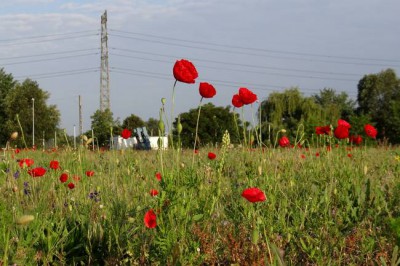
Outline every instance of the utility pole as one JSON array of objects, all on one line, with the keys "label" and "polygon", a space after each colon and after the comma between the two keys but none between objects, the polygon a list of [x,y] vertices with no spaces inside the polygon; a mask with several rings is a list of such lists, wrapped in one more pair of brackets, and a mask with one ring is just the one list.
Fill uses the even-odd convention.
[{"label": "utility pole", "polygon": [[105,111],[106,109],[110,109],[110,88],[109,75],[108,52],[108,46],[107,23],[107,10],[101,17],[101,61],[100,84],[100,110]]},{"label": "utility pole", "polygon": [[83,132],[83,125],[82,110],[82,99],[80,94],[79,96],[79,136],[82,136]]},{"label": "utility pole", "polygon": [[36,99],[32,98],[32,147],[36,146],[35,145],[35,115],[34,100]]}]

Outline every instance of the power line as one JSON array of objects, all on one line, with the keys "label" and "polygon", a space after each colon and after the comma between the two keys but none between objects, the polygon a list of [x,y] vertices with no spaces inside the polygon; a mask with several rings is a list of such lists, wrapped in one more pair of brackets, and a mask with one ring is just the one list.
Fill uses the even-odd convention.
[{"label": "power line", "polygon": [[0,42],[8,42],[20,40],[32,39],[45,38],[57,36],[61,36],[79,34],[93,32],[99,33],[99,31],[97,30],[86,30],[84,31],[70,32],[64,33],[60,33],[45,35],[38,35],[25,37],[10,39],[0,39]]},{"label": "power line", "polygon": [[99,72],[99,68],[95,68],[80,69],[64,71],[55,72],[43,73],[39,74],[27,75],[23,75],[15,77],[15,78],[19,80],[28,78],[35,77],[35,79],[44,79],[49,78],[66,76],[82,74],[89,73]]},{"label": "power line", "polygon": [[98,34],[89,34],[73,36],[66,37],[54,38],[43,40],[32,41],[26,42],[5,43],[0,44],[0,46],[8,46],[17,45],[34,44],[48,42],[71,39],[86,37],[98,36],[100,34],[96,33]]},{"label": "power line", "polygon": [[87,49],[83,49],[75,50],[63,51],[48,53],[37,54],[31,55],[26,55],[10,57],[6,57],[0,58],[0,60],[8,60],[15,59],[28,58],[45,56],[52,55],[64,54],[80,52],[88,51],[99,50],[99,48],[91,48]]},{"label": "power line", "polygon": [[67,56],[52,58],[40,59],[36,60],[24,61],[19,62],[7,63],[1,64],[4,66],[15,65],[19,64],[34,63],[40,62],[51,61],[63,59],[75,58],[85,56],[96,55],[100,54],[98,52],[96,53],[90,53],[75,55]]},{"label": "power line", "polygon": [[[354,82],[358,80],[349,79],[333,78],[326,77],[312,76],[304,76],[300,75],[288,74],[273,72],[275,73],[267,72],[253,71],[245,70],[233,69],[225,68],[221,68],[209,66],[197,65],[198,69],[200,67],[212,69],[223,70],[252,73],[258,74],[269,75],[280,76],[293,77],[302,78],[313,79],[332,80],[343,81]],[[170,61],[162,60],[150,59],[142,57],[123,55],[111,53],[110,55],[123,57],[126,58],[133,58],[143,60],[161,62],[170,64],[171,62]]]},{"label": "power line", "polygon": [[[232,65],[236,66],[252,68],[261,69],[269,69],[276,70],[291,71],[309,73],[325,74],[328,75],[355,76],[359,77],[361,75],[357,74],[346,73],[332,72],[316,71],[310,70],[294,69],[288,68],[284,68],[272,67],[256,65],[243,64],[232,62],[225,62],[213,60],[201,59],[195,58],[191,58],[192,61],[206,62],[225,65]],[[154,53],[143,51],[129,49],[113,48],[113,47],[109,49],[126,52],[133,53],[145,54],[164,57],[171,58],[178,58],[178,56],[173,56],[162,54]],[[260,72],[256,72],[254,73],[258,73]]]},{"label": "power line", "polygon": [[110,31],[120,33],[134,35],[143,36],[153,38],[168,40],[188,43],[197,44],[201,44],[211,46],[235,49],[260,52],[282,54],[286,54],[304,56],[316,57],[329,58],[349,60],[371,61],[390,62],[394,62],[398,63],[400,60],[398,59],[384,59],[372,58],[354,57],[333,55],[319,54],[300,52],[287,51],[279,50],[267,49],[251,47],[238,46],[226,44],[220,44],[208,42],[200,41],[193,41],[182,39],[162,36],[150,34],[134,32],[115,30],[111,29]]}]

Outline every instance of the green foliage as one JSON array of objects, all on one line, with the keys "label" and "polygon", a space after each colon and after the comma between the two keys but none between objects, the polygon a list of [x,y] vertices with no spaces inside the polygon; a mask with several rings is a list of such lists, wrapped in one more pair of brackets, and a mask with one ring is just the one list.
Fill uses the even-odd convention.
[{"label": "green foliage", "polygon": [[139,117],[133,114],[131,114],[131,115],[124,119],[122,124],[122,128],[124,128],[132,130],[136,128],[145,126],[145,122]]},{"label": "green foliage", "polygon": [[[232,113],[229,107],[215,107],[212,103],[208,103],[202,106],[199,124],[198,140],[197,143],[200,147],[209,144],[214,145],[216,140],[221,140],[226,129],[230,134],[232,143],[238,143],[239,139],[238,135],[236,134],[237,130],[235,124],[234,118],[237,114]],[[197,117],[198,115],[198,108],[192,109],[185,113],[180,114],[180,119],[182,126],[182,131],[180,135],[182,144],[185,147],[189,147],[193,148]],[[176,128],[177,118],[174,123],[174,127]],[[239,127],[241,122],[238,118],[237,119]]]},{"label": "green foliage", "polygon": [[[113,119],[113,114],[109,109],[103,110],[105,111],[97,110],[91,117],[92,121],[91,123],[91,127],[94,132],[94,137],[95,137],[97,141],[95,142],[96,146],[97,144],[101,147],[103,147],[109,145],[109,143],[111,135],[111,131],[116,132],[120,130],[119,122],[118,121]],[[92,133],[88,130],[87,134],[90,138]]]},{"label": "green foliage", "polygon": [[378,130],[378,135],[382,138],[388,138],[391,143],[400,143],[399,131],[400,125],[400,79],[398,79],[395,72],[391,69],[388,69],[376,74],[365,75],[358,83],[358,96],[357,98],[359,106],[358,111],[361,114],[369,115],[374,123],[375,123]]},{"label": "green foliage", "polygon": [[145,125],[148,131],[149,136],[158,136],[158,128],[159,120],[154,118],[149,118],[145,123]]},{"label": "green foliage", "polygon": [[5,69],[0,69],[0,143],[6,143],[9,137],[10,133],[7,128],[6,126],[6,122],[8,118],[8,115],[6,111],[6,97],[13,87],[16,85],[17,81],[16,82],[11,74],[6,74],[4,70]]},{"label": "green foliage", "polygon": [[[46,102],[49,97],[49,93],[46,92],[39,88],[37,82],[27,79],[21,84],[17,83],[8,93],[4,102],[6,117],[8,118],[6,122],[6,130],[9,132],[20,131],[17,121],[16,116],[18,113],[21,125],[24,131],[26,141],[28,144],[32,143],[33,125],[33,112],[32,107],[34,98],[35,128],[35,140],[43,139],[43,135],[48,138],[54,135],[60,120],[60,114],[55,105],[47,105]],[[19,147],[23,146],[20,139],[16,143]],[[39,143],[41,142],[37,141],[35,142]]]},{"label": "green foliage", "polygon": [[[399,260],[396,246],[399,236],[399,176],[395,170],[399,162],[393,156],[399,154],[384,148],[359,148],[349,151],[345,145],[328,151],[323,147],[315,149],[261,149],[252,151],[229,148],[227,140],[223,149],[211,150],[217,154],[215,161],[207,159],[207,150],[201,149],[195,158],[194,168],[190,168],[192,150],[183,150],[179,163],[173,160],[176,150],[163,151],[165,164],[161,182],[153,176],[158,170],[157,151],[148,152],[129,150],[119,154],[114,151],[97,153],[85,150],[70,152],[61,150],[54,154],[26,151],[14,156],[21,158],[34,158],[35,165],[48,165],[50,160],[57,159],[70,176],[68,181],[76,184],[72,190],[58,180],[61,170],[49,170],[43,178],[33,178],[11,158],[12,154],[6,152],[3,161],[8,171],[0,171],[0,176],[4,182],[0,183],[0,212],[2,219],[0,230],[0,263],[24,265],[204,265],[232,265],[246,263],[257,265],[333,265],[394,264]],[[249,187],[257,187],[263,190],[267,198],[266,202],[250,203],[241,196],[242,190]],[[153,229],[145,228],[142,218],[148,209],[153,209],[157,215],[157,227]],[[34,214],[34,221],[24,225],[18,225],[15,220],[23,214]],[[149,189],[157,189],[160,193],[155,197],[150,196]],[[83,173],[92,169],[96,175],[87,178]],[[20,175],[17,179],[12,175],[18,170]],[[74,174],[81,177],[79,181],[73,179]],[[94,192],[98,193],[96,198],[88,196]]]}]

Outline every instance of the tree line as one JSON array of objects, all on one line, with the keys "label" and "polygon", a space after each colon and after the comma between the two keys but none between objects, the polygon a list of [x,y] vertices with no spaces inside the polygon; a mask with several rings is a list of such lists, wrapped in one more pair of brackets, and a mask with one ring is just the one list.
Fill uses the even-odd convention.
[{"label": "tree line", "polygon": [[[221,140],[226,129],[230,134],[232,143],[240,143],[244,132],[251,139],[255,138],[249,133],[257,131],[261,135],[256,139],[261,139],[264,144],[271,144],[271,140],[281,129],[285,129],[288,136],[294,138],[300,125],[303,129],[306,136],[310,136],[315,133],[315,126],[331,125],[335,126],[338,119],[344,119],[350,122],[352,134],[362,134],[364,124],[373,124],[378,130],[378,140],[387,143],[400,144],[400,81],[393,69],[387,69],[378,73],[365,75],[359,82],[357,88],[357,99],[353,100],[344,92],[337,93],[333,88],[322,88],[319,93],[305,97],[297,87],[288,88],[282,91],[270,93],[266,99],[262,100],[258,107],[257,114],[257,124],[250,128],[250,123],[240,118],[239,112],[234,111],[231,106],[219,107],[209,103],[202,106],[198,132],[198,141],[199,145],[215,144]],[[60,113],[56,105],[48,105],[49,93],[41,89],[36,81],[28,79],[22,82],[15,81],[13,76],[0,68],[0,143],[6,143],[13,131],[23,132],[25,139],[18,139],[15,144],[22,148],[26,143],[31,146],[33,133],[33,115],[32,108],[34,103],[35,115],[35,136],[50,138],[56,134],[65,135],[64,131],[59,128]],[[132,129],[139,127],[146,127],[150,135],[158,135],[159,119],[151,118],[145,121],[133,113],[121,122],[113,118],[113,113],[109,110],[97,110],[91,117],[91,128],[95,133],[96,143],[103,147],[109,144],[110,134],[118,135],[123,128]],[[194,108],[179,115],[182,130],[179,135],[183,147],[193,147],[198,108]],[[178,117],[173,123],[176,129]],[[91,130],[84,134],[91,136]],[[174,130],[174,137],[177,138],[177,132]]]}]

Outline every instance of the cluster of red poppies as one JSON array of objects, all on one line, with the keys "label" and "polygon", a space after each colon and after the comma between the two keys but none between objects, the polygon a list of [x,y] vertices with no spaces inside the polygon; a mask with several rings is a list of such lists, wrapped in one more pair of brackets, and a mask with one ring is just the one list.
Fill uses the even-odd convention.
[{"label": "cluster of red poppies", "polygon": [[[35,177],[41,177],[45,175],[47,171],[45,167],[38,167],[32,168],[30,167],[34,165],[34,160],[29,158],[25,158],[17,160],[20,167],[21,168],[27,168],[27,172],[30,176]],[[61,169],[59,161],[53,160],[49,162],[49,168],[53,170],[59,170]],[[69,180],[69,176],[68,173],[64,172],[60,175],[59,179],[61,183],[65,183]],[[85,173],[87,177],[90,177],[94,175],[94,171],[90,170],[89,170],[85,172]],[[69,182],[66,186],[70,189],[74,189],[75,187],[75,183],[71,182]],[[77,175],[73,175],[72,179],[76,182],[80,180],[81,178]]]}]

